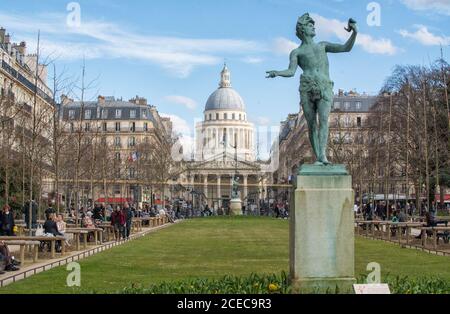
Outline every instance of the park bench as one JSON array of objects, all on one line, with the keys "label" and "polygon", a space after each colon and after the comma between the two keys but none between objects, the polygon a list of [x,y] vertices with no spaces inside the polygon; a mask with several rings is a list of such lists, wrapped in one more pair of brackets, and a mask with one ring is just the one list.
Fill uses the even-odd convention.
[{"label": "park bench", "polygon": [[134,232],[138,232],[142,231],[142,220],[139,218],[134,218],[132,221],[132,226],[131,231]]},{"label": "park bench", "polygon": [[23,264],[25,260],[25,251],[27,246],[31,248],[32,248],[32,253],[33,251],[32,258],[33,262],[36,262],[38,258],[38,250],[40,245],[40,241],[35,241],[15,240],[6,240],[8,241],[4,241],[6,245],[11,246],[19,246],[20,248],[19,255],[20,253],[20,260]]},{"label": "park bench", "polygon": [[51,254],[51,258],[54,259],[56,255],[56,249],[55,251],[56,241],[61,241],[61,254],[64,255],[65,253],[65,238],[62,236],[49,237],[47,236],[17,236],[13,237],[5,236],[1,236],[0,241],[33,241],[40,242],[40,244],[47,242],[51,243],[50,244]]},{"label": "park bench", "polygon": [[431,235],[433,239],[433,250],[437,250],[439,242],[439,239],[442,238],[444,243],[448,244],[449,243],[450,233],[450,227],[421,227],[421,232],[422,246],[425,247],[427,238]]},{"label": "park bench", "polygon": [[85,231],[88,233],[81,233],[86,239],[86,244],[87,242],[87,238],[89,233],[92,233],[94,236],[94,242],[96,246],[100,241],[100,245],[103,241],[103,233],[104,229],[100,228],[67,228],[66,230],[66,234],[68,231],[73,233],[73,231]]}]

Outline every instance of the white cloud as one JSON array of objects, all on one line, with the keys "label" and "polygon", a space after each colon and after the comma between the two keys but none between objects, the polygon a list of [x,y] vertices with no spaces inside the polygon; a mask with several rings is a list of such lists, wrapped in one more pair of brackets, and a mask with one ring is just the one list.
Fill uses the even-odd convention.
[{"label": "white cloud", "polygon": [[[179,138],[178,143],[182,146],[183,150],[183,154],[184,158],[189,159],[191,158],[191,155],[194,149],[194,138],[192,129],[190,127],[188,122],[182,118],[178,116],[173,114],[161,113],[160,115],[163,117],[167,117],[171,119],[173,126],[173,131]],[[178,147],[175,147],[175,151],[171,152],[174,154],[178,154]],[[173,156],[176,158],[178,156]]]},{"label": "white cloud", "polygon": [[178,116],[173,114],[161,113],[160,116],[170,118],[173,124],[173,129],[175,133],[185,135],[192,135],[192,131],[190,127],[188,122],[182,118]]},{"label": "white cloud", "polygon": [[259,57],[246,57],[242,59],[242,62],[249,64],[258,64],[263,62],[264,60],[263,58]]},{"label": "white cloud", "polygon": [[[321,16],[317,14],[311,14],[311,17],[316,21],[316,27],[318,35],[325,37],[330,36],[335,36],[342,41],[346,41],[349,37],[349,33],[343,28],[347,27],[347,22],[336,20],[338,19],[329,19]],[[360,46],[364,50],[370,53],[375,54],[382,54],[393,55],[398,52],[399,48],[395,47],[390,39],[382,38],[374,38],[370,35],[359,33],[356,41],[356,45]]]},{"label": "white cloud", "polygon": [[436,35],[430,32],[426,26],[422,25],[416,25],[414,26],[417,30],[414,32],[410,32],[404,29],[399,30],[399,34],[403,37],[412,39],[424,45],[430,46],[439,45],[450,45],[450,36],[442,36]]},{"label": "white cloud", "polygon": [[[179,77],[187,77],[195,67],[218,64],[222,62],[223,56],[228,54],[241,55],[247,55],[251,53],[258,53],[266,50],[265,46],[255,41],[236,39],[201,39],[146,35],[131,31],[112,23],[97,21],[82,20],[80,27],[72,28],[65,25],[65,16],[53,14],[40,15],[36,17],[11,15],[0,12],[0,19],[3,25],[13,31],[16,39],[27,39],[31,49],[35,48],[37,29],[41,30],[42,45],[46,51],[51,51],[62,59],[101,58],[126,58],[144,60],[157,64]],[[23,23],[24,19],[28,23]]]},{"label": "white cloud", "polygon": [[450,1],[448,0],[401,0],[407,7],[413,10],[420,11],[433,11],[433,12],[445,15],[450,15]]},{"label": "white cloud", "polygon": [[275,39],[274,38],[272,45],[273,50],[275,54],[280,55],[288,55],[292,52],[291,51],[297,48],[300,45],[283,37],[279,37]]},{"label": "white cloud", "polygon": [[194,100],[190,98],[184,96],[174,95],[169,95],[171,96],[166,96],[164,99],[171,103],[178,104],[182,105],[191,110],[195,110],[197,106],[197,102]]}]

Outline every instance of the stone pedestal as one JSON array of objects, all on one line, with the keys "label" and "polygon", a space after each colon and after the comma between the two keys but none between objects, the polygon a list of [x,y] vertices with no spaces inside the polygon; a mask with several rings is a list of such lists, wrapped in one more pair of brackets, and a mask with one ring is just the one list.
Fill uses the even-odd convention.
[{"label": "stone pedestal", "polygon": [[357,282],[354,277],[354,218],[353,213],[354,193],[352,189],[352,179],[343,165],[327,166],[303,165],[300,170],[296,182],[296,188],[291,205],[295,204],[290,220],[290,273],[294,292],[299,293],[352,293],[352,285]]},{"label": "stone pedestal", "polygon": [[230,202],[230,215],[233,216],[242,216],[242,201],[239,199],[232,199]]}]

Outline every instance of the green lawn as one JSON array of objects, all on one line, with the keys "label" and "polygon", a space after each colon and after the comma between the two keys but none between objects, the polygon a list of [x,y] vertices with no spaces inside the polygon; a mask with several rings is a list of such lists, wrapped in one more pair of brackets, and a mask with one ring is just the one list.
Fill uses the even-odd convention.
[{"label": "green lawn", "polygon": [[[278,273],[288,270],[288,221],[266,218],[210,218],[187,221],[176,225],[81,261],[81,283],[83,291],[115,292],[134,283],[146,285],[163,281],[177,281],[189,278],[203,277],[214,278],[221,277],[227,274],[238,275],[247,275],[253,273]],[[400,248],[398,245],[358,238],[356,242],[356,275],[365,274],[366,265],[371,262],[378,262],[382,268],[382,275],[390,274],[413,277],[434,276],[450,281],[450,258],[432,255],[414,250]],[[74,293],[74,289],[65,287],[68,273],[64,266],[32,277],[0,289],[0,293]]]}]

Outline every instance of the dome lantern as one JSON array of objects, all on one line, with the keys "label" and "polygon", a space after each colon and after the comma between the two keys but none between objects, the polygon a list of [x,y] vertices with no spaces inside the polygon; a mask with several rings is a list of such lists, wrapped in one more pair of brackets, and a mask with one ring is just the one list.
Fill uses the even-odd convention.
[{"label": "dome lantern", "polygon": [[220,88],[231,88],[231,74],[227,67],[226,63],[225,62],[224,67],[221,73],[221,78],[220,85],[219,83]]}]

